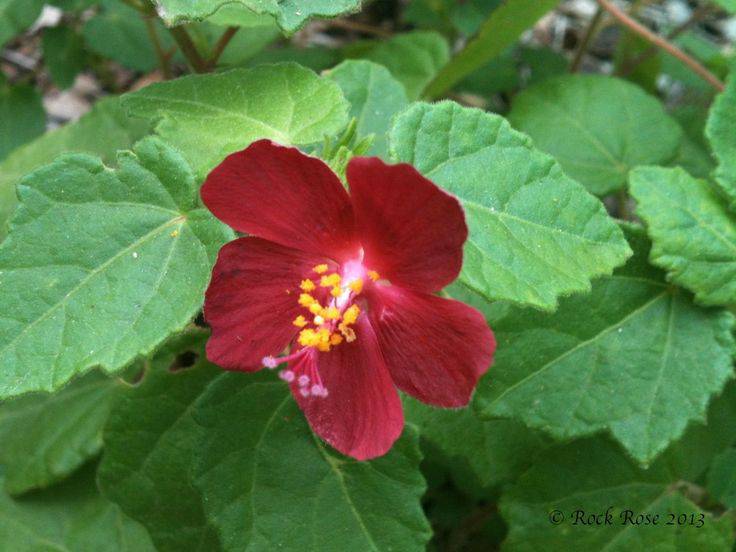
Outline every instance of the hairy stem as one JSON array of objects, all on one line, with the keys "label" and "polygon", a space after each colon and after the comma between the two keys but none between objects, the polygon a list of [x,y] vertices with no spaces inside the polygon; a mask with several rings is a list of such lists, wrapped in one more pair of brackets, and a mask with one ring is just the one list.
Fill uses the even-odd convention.
[{"label": "hairy stem", "polygon": [[597,0],[599,5],[622,24],[632,31],[659,48],[681,61],[690,69],[718,91],[723,91],[725,87],[723,82],[696,60],[665,39],[659,36],[655,33],[632,18],[616,6],[615,6],[611,0]]},{"label": "hairy stem", "polygon": [[233,38],[240,28],[236,26],[231,26],[226,29],[220,37],[215,45],[211,56],[208,61],[208,65],[210,69],[215,67],[224,51],[231,40]]},{"label": "hairy stem", "polygon": [[344,19],[334,19],[326,21],[328,26],[375,36],[383,38],[389,38],[393,35],[391,32],[381,28],[361,23],[356,21]]},{"label": "hairy stem", "polygon": [[143,20],[144,20],[149,37],[153,45],[164,80],[165,79],[170,79],[172,75],[169,56],[167,54],[164,50],[161,43],[152,17],[144,15],[142,15]]},{"label": "hairy stem", "polygon": [[185,28],[181,26],[169,28],[169,31],[193,70],[198,73],[205,73],[209,69],[208,64],[202,57],[196,48]]},{"label": "hairy stem", "polygon": [[597,33],[603,14],[605,13],[601,6],[598,6],[597,10],[590,22],[582,39],[576,51],[575,56],[571,64],[569,69],[572,74],[578,71],[582,62],[584,56],[593,38]]},{"label": "hairy stem", "polygon": [[[712,8],[709,4],[703,4],[694,10],[690,18],[667,34],[666,38],[670,41],[676,38],[696,24],[704,19],[708,15]],[[623,65],[617,73],[621,76],[626,76],[630,74],[642,63],[654,56],[658,50],[656,46],[651,47]]]}]

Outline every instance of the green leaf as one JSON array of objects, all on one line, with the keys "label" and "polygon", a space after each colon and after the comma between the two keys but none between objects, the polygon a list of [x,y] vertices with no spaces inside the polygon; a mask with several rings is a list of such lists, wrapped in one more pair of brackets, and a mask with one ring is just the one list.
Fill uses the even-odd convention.
[{"label": "green leaf", "polygon": [[18,34],[24,31],[33,24],[40,14],[44,4],[44,0],[0,0],[0,46],[2,46],[12,38]]},{"label": "green leaf", "polygon": [[[661,525],[669,520],[665,515],[659,527],[583,526],[569,526],[572,510],[582,509],[595,514],[614,506],[613,517],[618,522],[621,509],[664,514],[668,511],[677,514],[699,512],[698,507],[686,500],[681,493],[702,497],[704,491],[686,482],[699,481],[718,453],[730,447],[736,437],[736,386],[732,383],[721,396],[714,400],[708,411],[707,424],[691,424],[682,439],[674,443],[647,471],[633,465],[618,448],[601,438],[578,441],[552,449],[537,459],[534,467],[521,477],[501,501],[501,513],[511,526],[506,549],[534,550],[534,543],[543,543],[540,549],[581,550],[645,550],[649,548],[667,550],[732,550],[727,543],[733,539],[731,520],[726,517],[717,519],[706,513],[705,525],[700,528]],[[557,509],[562,511],[566,519],[562,524],[554,525],[549,521],[550,512]],[[707,535],[705,543],[697,541],[703,534]]]},{"label": "green leaf", "polygon": [[511,92],[519,87],[521,79],[521,72],[518,66],[517,53],[514,48],[510,48],[500,55],[496,57],[479,69],[470,74],[457,84],[456,89],[461,91],[479,95],[488,98],[495,94],[505,92]]},{"label": "green leaf", "polygon": [[630,192],[638,202],[637,213],[647,223],[648,231],[653,243],[651,259],[654,264],[667,270],[669,278],[676,283],[693,291],[697,300],[706,305],[728,305],[736,302],[736,214],[728,210],[724,202],[711,188],[707,182],[695,179],[680,168],[669,169],[654,167],[641,167],[631,174]]},{"label": "green leaf", "polygon": [[4,470],[6,490],[12,494],[21,493],[34,488],[45,487],[68,475],[101,450],[102,442],[102,428],[107,419],[112,403],[125,385],[119,380],[112,379],[98,372],[92,372],[74,381],[55,394],[29,394],[0,404],[0,442],[4,443],[0,451],[0,463]]},{"label": "green leaf", "polygon": [[349,60],[342,63],[326,74],[338,84],[350,105],[349,116],[357,119],[357,133],[359,137],[374,136],[373,143],[367,153],[387,158],[388,154],[387,136],[392,117],[409,104],[403,86],[393,78],[388,70],[384,67],[368,61]]},{"label": "green leaf", "polygon": [[[273,18],[267,15],[261,15],[250,12],[237,4],[230,4],[225,6],[205,22],[198,25],[198,29],[209,38],[209,53],[211,57],[213,47],[222,36],[225,31],[220,25],[231,26],[240,26],[241,30],[233,36],[218,60],[218,65],[224,67],[242,66],[249,62],[269,44],[281,36],[281,32]],[[291,61],[299,61],[293,59],[285,58]],[[241,13],[245,11],[248,15]]]},{"label": "green leaf", "polygon": [[451,1],[452,9],[450,17],[456,27],[464,34],[469,36],[477,32],[483,23],[491,13],[501,5],[502,0],[468,0],[464,2]]},{"label": "green leaf", "polygon": [[664,465],[681,480],[700,482],[719,454],[728,449],[736,442],[736,381],[731,380],[721,395],[714,398],[708,409],[707,418],[690,424],[682,438],[671,445],[657,460],[656,464]]},{"label": "green leaf", "polygon": [[[590,439],[571,443],[548,452],[501,498],[500,511],[510,527],[503,549],[521,552],[543,550],[589,551],[594,550],[620,551],[643,550],[687,550],[730,551],[734,540],[732,521],[729,516],[717,517],[702,510],[686,496],[687,486],[676,484],[681,476],[661,462],[645,471],[631,464],[617,448],[602,439]],[[575,511],[582,511],[588,514],[603,514],[610,507],[611,525],[574,525]],[[625,510],[631,510],[634,517],[640,514],[659,515],[657,525],[643,526],[622,525]],[[695,522],[702,516],[703,525],[668,526],[669,513],[675,514],[675,521],[680,514],[693,515]],[[560,516],[561,522],[551,523],[552,515]]]},{"label": "green leaf", "polygon": [[0,542],[5,550],[16,552],[65,552],[70,551],[121,552],[155,552],[150,538],[142,526],[123,515],[118,507],[102,498],[97,492],[94,479],[94,465],[90,465],[67,481],[43,492],[37,492],[15,500],[0,492]]},{"label": "green leaf", "polygon": [[565,175],[553,159],[533,148],[529,138],[513,130],[501,117],[448,102],[436,104],[415,104],[397,117],[390,135],[391,150],[394,159],[411,163],[426,176],[458,197],[464,205],[470,233],[466,246],[461,282],[491,300],[503,299],[548,310],[555,309],[558,296],[590,289],[590,279],[610,272],[631,254],[621,231],[607,214],[602,203]]},{"label": "green leaf", "polygon": [[123,96],[123,105],[133,115],[159,121],[155,129],[163,139],[180,150],[199,176],[204,176],[228,154],[244,148],[255,139],[268,138],[283,144],[310,144],[321,140],[324,136],[336,133],[346,124],[348,106],[337,84],[293,63],[287,63],[248,69],[239,69],[217,74],[188,76],[171,81],[154,84],[143,89]]},{"label": "green leaf", "polygon": [[0,239],[5,235],[5,223],[16,205],[15,186],[22,176],[45,163],[52,161],[58,155],[68,152],[84,152],[98,155],[106,162],[113,162],[117,150],[128,148],[146,133],[148,125],[141,121],[132,121],[120,110],[118,97],[112,97],[98,102],[90,112],[75,122],[48,133],[14,151],[7,159],[0,163]]},{"label": "green leaf", "polygon": [[[140,13],[135,9],[118,0],[104,0],[101,4],[101,8],[99,12],[85,23],[83,30],[84,39],[89,49],[102,56],[118,62],[125,67],[138,71],[148,72],[152,70],[158,66],[157,56],[148,31]],[[171,48],[175,44],[161,23],[155,23],[155,29],[164,50]]]},{"label": "green leaf", "polygon": [[86,68],[86,55],[84,41],[80,34],[68,26],[61,26],[43,30],[42,45],[44,60],[46,66],[55,85],[62,89],[70,88],[74,83],[76,76]]},{"label": "green leaf", "polygon": [[[481,420],[471,406],[460,409],[442,409],[432,407],[405,396],[404,404],[406,421],[419,427],[423,448],[429,457],[449,469],[456,483],[468,494],[475,496],[487,494],[496,487],[513,481],[529,467],[535,456],[548,445],[548,439],[539,432],[527,429],[523,424],[512,420]],[[479,386],[488,384],[482,381]]]},{"label": "green leaf", "polygon": [[492,11],[480,28],[477,35],[437,74],[424,91],[424,96],[431,99],[440,97],[468,75],[505,51],[514,44],[523,32],[559,3],[559,0],[508,0]]},{"label": "green leaf", "polygon": [[0,323],[0,398],[32,391],[48,391],[58,388],[76,374],[98,365],[110,372],[118,371],[138,355],[147,353],[172,333],[184,327],[199,309],[217,249],[233,234],[199,206],[194,177],[179,154],[152,137],[139,143],[132,152],[119,153],[117,171],[107,169],[99,159],[85,155],[68,155],[26,177],[18,187],[21,204],[12,221],[10,234],[0,248],[0,310],[5,314]]},{"label": "green leaf", "polygon": [[207,23],[220,26],[233,26],[244,27],[248,29],[268,25],[275,22],[274,18],[270,15],[265,13],[257,13],[239,2],[225,4],[214,13],[207,18]]},{"label": "green leaf", "polygon": [[257,13],[265,13],[273,15],[282,29],[289,34],[293,33],[306,23],[310,18],[319,17],[329,18],[358,11],[361,4],[361,0],[291,0],[287,2],[277,0],[155,0],[158,13],[168,26],[172,26],[196,20],[202,20],[210,16],[223,6],[227,4],[238,3]]},{"label": "green leaf", "polygon": [[42,102],[41,94],[31,86],[25,85],[9,85],[5,84],[0,74],[0,118],[3,122],[3,131],[0,135],[0,160],[6,158],[12,151],[40,135],[44,132],[46,123],[46,114]]},{"label": "green leaf", "polygon": [[192,418],[194,403],[210,381],[221,372],[215,367],[202,362],[191,368],[173,372],[167,369],[172,359],[167,353],[154,358],[143,382],[125,392],[113,410],[104,432],[105,453],[99,468],[98,480],[103,494],[116,503],[130,516],[146,526],[158,550],[164,551],[197,550],[220,550],[219,540],[212,525],[205,519],[200,493],[191,485],[190,471],[193,465],[193,456],[199,447],[203,430]]},{"label": "green leaf", "polygon": [[736,211],[736,136],[734,132],[736,125],[736,78],[730,78],[725,91],[718,96],[711,109],[706,128],[706,135],[709,141],[714,155],[719,163],[715,175],[717,181],[729,199],[731,209]]},{"label": "green leaf", "polygon": [[368,42],[356,43],[346,48],[344,53],[347,58],[364,58],[384,66],[389,69],[394,78],[404,85],[409,100],[417,99],[426,85],[449,60],[449,46],[446,40],[438,33],[425,31],[415,31],[396,35],[387,40]]},{"label": "green leaf", "polygon": [[643,92],[640,88],[623,80],[597,75],[574,75],[548,80],[519,94],[515,97],[509,120],[514,127],[530,136],[537,147],[555,157],[567,174],[581,183],[591,192],[597,195],[605,195],[624,187],[629,171],[638,165],[653,164],[665,164],[673,160],[679,151],[682,135],[679,125],[667,115],[659,101]]},{"label": "green leaf", "polygon": [[332,48],[317,46],[302,48],[286,44],[288,45],[278,48],[267,49],[260,52],[248,62],[248,66],[253,67],[260,65],[284,62],[295,62],[316,72],[320,72],[331,68],[342,61],[342,56],[339,50]]},{"label": "green leaf", "polygon": [[419,503],[425,486],[418,469],[420,459],[417,434],[409,429],[386,457],[369,462],[357,462],[330,451],[311,432],[283,382],[275,379],[272,373],[227,375],[203,360],[190,370],[166,371],[170,358],[155,358],[143,383],[126,391],[112,413],[104,434],[105,452],[98,476],[104,495],[118,503],[127,514],[145,524],[159,550],[190,549],[192,542],[204,543],[198,549],[308,549],[331,550],[422,549],[430,534]]},{"label": "green leaf", "polygon": [[358,462],[335,453],[313,436],[285,385],[274,378],[239,374],[226,374],[213,381],[198,403],[193,417],[201,424],[205,438],[199,451],[195,470],[196,486],[202,491],[209,519],[218,527],[225,550],[243,550],[244,546],[257,550],[390,550],[423,550],[431,534],[419,503],[426,486],[418,468],[420,460],[417,433],[408,429],[386,456],[369,462]]},{"label": "green leaf", "polygon": [[451,34],[458,32],[467,36],[475,33],[491,11],[495,9],[501,4],[501,0],[468,0],[461,2],[454,0],[413,0],[407,7],[403,17],[406,21],[422,28],[431,28]]},{"label": "green leaf", "polygon": [[702,419],[711,396],[720,392],[732,374],[733,335],[734,317],[727,311],[695,306],[688,294],[666,285],[660,272],[647,265],[648,243],[641,229],[631,228],[626,232],[636,256],[611,276],[595,282],[589,295],[571,297],[562,302],[556,313],[548,315],[521,309],[512,310],[493,326],[499,345],[489,384],[479,389],[478,405],[485,416],[510,417],[547,432],[560,440],[579,437],[608,430],[640,464],[648,464],[672,441],[681,436],[689,421]]},{"label": "green leaf", "polygon": [[707,489],[712,497],[727,508],[731,509],[736,508],[736,448],[730,448],[715,457],[707,475]]}]

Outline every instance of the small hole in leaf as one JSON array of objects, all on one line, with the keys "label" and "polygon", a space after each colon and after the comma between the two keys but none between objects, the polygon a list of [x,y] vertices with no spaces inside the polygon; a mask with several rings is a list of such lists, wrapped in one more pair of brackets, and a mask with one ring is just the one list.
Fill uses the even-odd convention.
[{"label": "small hole in leaf", "polygon": [[189,368],[195,365],[199,357],[198,353],[191,351],[185,351],[177,356],[174,360],[169,368],[169,372],[175,372]]},{"label": "small hole in leaf", "polygon": [[209,328],[208,324],[205,321],[204,316],[202,311],[201,310],[195,319],[193,323],[197,326],[203,328]]}]

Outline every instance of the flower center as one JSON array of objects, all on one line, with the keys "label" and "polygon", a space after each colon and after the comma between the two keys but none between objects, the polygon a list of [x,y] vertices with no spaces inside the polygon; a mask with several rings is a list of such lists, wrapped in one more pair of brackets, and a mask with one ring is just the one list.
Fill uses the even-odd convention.
[{"label": "flower center", "polygon": [[284,362],[294,361],[291,367],[280,372],[279,377],[289,383],[296,381],[303,396],[327,397],[327,390],[320,379],[315,352],[327,352],[344,341],[351,342],[357,338],[353,327],[361,312],[360,307],[354,303],[355,298],[362,293],[364,285],[364,277],[376,282],[380,277],[377,272],[365,269],[359,261],[351,261],[344,265],[341,272],[329,272],[328,264],[320,264],[313,268],[314,276],[301,281],[298,302],[305,311],[293,320],[293,325],[301,329],[296,340],[301,347],[290,354],[282,357],[266,356],[262,361],[264,366],[272,369]]}]

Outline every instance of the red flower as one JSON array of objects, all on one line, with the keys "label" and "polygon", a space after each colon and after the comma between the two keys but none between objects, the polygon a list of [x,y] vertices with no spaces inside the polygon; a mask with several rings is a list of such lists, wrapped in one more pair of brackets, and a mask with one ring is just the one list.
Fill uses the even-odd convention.
[{"label": "red flower", "polygon": [[[385,454],[400,434],[404,423],[401,403],[396,387],[428,404],[449,408],[467,405],[478,379],[490,366],[496,342],[481,313],[462,303],[432,295],[455,279],[460,270],[467,229],[459,202],[406,164],[388,165],[377,158],[353,158],[347,168],[350,196],[325,162],[263,139],[228,157],[210,173],[200,192],[204,202],[213,214],[237,231],[251,235],[232,241],[221,248],[206,295],[204,313],[213,333],[207,345],[207,358],[226,369],[252,371],[289,362],[281,373],[315,432],[339,451],[361,460]],[[274,357],[291,345],[288,356]]]}]

